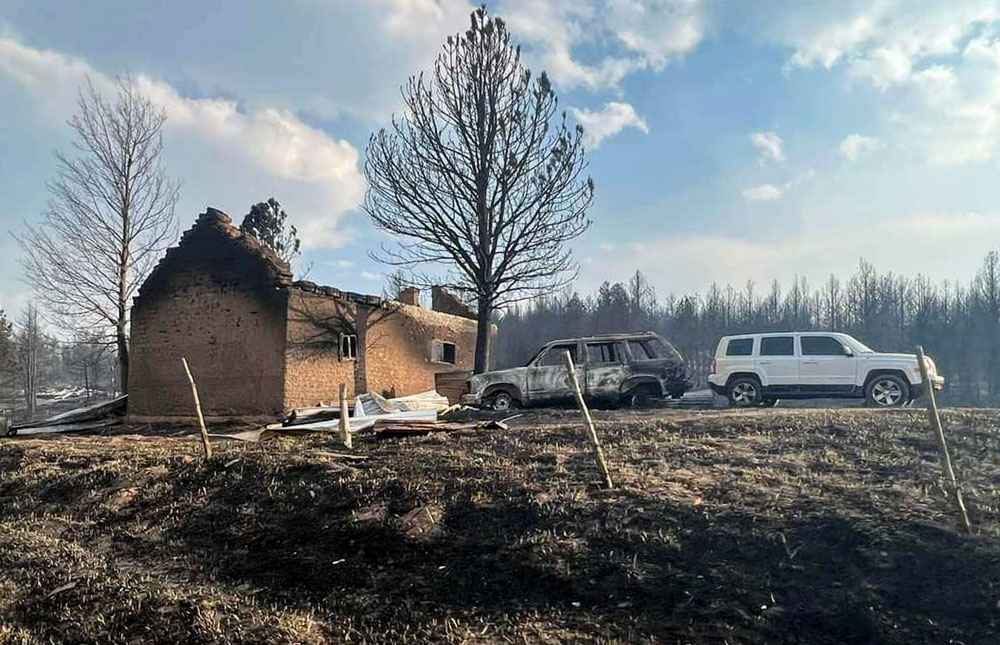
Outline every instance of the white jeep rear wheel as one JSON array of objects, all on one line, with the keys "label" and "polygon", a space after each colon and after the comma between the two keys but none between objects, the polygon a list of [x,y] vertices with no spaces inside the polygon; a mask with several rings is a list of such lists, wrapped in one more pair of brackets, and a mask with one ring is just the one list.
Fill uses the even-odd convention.
[{"label": "white jeep rear wheel", "polygon": [[730,404],[737,407],[751,407],[759,404],[762,395],[760,383],[755,379],[748,377],[740,377],[733,380],[729,387],[728,396]]}]

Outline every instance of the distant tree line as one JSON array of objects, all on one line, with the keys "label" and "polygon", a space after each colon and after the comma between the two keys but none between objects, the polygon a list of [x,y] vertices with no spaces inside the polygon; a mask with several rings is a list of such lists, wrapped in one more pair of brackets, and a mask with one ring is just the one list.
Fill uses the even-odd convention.
[{"label": "distant tree line", "polygon": [[39,414],[39,400],[46,391],[70,389],[78,391],[86,398],[104,398],[119,388],[117,381],[117,362],[114,350],[98,331],[89,335],[79,335],[71,340],[59,340],[47,332],[35,307],[29,304],[15,322],[10,322],[0,309],[0,409],[15,410],[15,419],[33,418]]},{"label": "distant tree line", "polygon": [[712,285],[704,295],[669,296],[660,301],[646,277],[638,271],[625,283],[603,283],[594,295],[585,297],[571,291],[510,310],[499,322],[495,367],[524,364],[539,346],[551,339],[614,332],[648,330],[658,332],[671,341],[685,357],[697,382],[704,385],[718,338],[732,333],[792,330],[824,330],[848,332],[878,351],[912,352],[921,343],[948,380],[941,400],[947,404],[1000,406],[1000,253],[989,252],[975,278],[968,283],[934,282],[924,276],[908,277],[880,271],[863,259],[855,273],[844,281],[834,276],[815,288],[799,277],[786,288],[776,282],[762,290],[751,281],[741,287]]}]

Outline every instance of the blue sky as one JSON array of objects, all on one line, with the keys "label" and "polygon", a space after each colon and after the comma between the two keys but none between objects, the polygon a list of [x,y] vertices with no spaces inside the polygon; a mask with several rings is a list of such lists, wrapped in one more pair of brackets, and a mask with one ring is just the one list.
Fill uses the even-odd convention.
[{"label": "blue sky", "polygon": [[[661,295],[702,291],[711,283],[790,281],[797,274],[819,283],[831,272],[846,275],[863,256],[884,271],[927,275],[936,280],[971,278],[985,253],[1000,245],[1000,0],[773,0],[496,0],[488,5],[506,19],[532,70],[546,70],[554,80],[563,106],[588,129],[590,172],[598,187],[591,230],[573,245],[581,267],[578,287],[587,293],[604,280],[624,280],[635,268],[646,272]],[[380,292],[385,270],[367,257],[382,239],[358,208],[365,188],[361,170],[367,137],[399,109],[399,87],[409,75],[429,67],[446,36],[466,27],[472,5],[464,0],[245,0],[149,2],[126,0],[0,0],[0,226],[9,232],[38,219],[46,203],[45,183],[54,173],[53,149],[67,149],[76,89],[88,76],[99,85],[128,69],[167,112],[166,151],[169,170],[184,182],[177,213],[182,230],[208,205],[227,211],[238,220],[253,202],[276,196],[302,231],[311,280],[361,291]],[[27,297],[12,239],[0,237],[0,307],[16,311]]]}]

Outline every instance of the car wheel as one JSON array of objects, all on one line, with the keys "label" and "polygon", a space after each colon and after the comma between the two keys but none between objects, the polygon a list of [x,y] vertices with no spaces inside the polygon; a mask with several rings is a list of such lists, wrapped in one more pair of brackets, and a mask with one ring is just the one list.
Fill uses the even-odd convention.
[{"label": "car wheel", "polygon": [[626,400],[629,406],[633,408],[645,408],[650,407],[658,395],[651,388],[642,386],[629,391],[626,396]]},{"label": "car wheel", "polygon": [[909,385],[905,380],[898,376],[890,374],[875,376],[869,383],[866,389],[866,398],[869,405],[882,408],[902,406],[910,399]]},{"label": "car wheel", "polygon": [[750,407],[758,405],[762,399],[761,385],[757,379],[750,377],[738,377],[731,382],[728,388],[728,398],[730,405],[737,407]]},{"label": "car wheel", "polygon": [[510,410],[516,407],[517,403],[513,396],[505,391],[500,391],[490,396],[488,400],[489,406],[495,410],[501,412]]}]

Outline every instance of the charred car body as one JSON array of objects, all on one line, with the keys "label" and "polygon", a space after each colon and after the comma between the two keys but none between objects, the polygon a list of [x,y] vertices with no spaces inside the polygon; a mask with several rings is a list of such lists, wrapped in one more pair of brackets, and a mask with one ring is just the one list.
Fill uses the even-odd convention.
[{"label": "charred car body", "polygon": [[483,373],[472,377],[469,382],[469,393],[463,397],[463,404],[485,405],[502,410],[521,405],[525,406],[565,402],[574,396],[564,356],[569,353],[575,365],[578,380],[586,398],[594,402],[640,404],[668,396],[678,398],[691,388],[682,357],[671,344],[654,332],[605,335],[552,341],[541,348],[526,366]]}]

